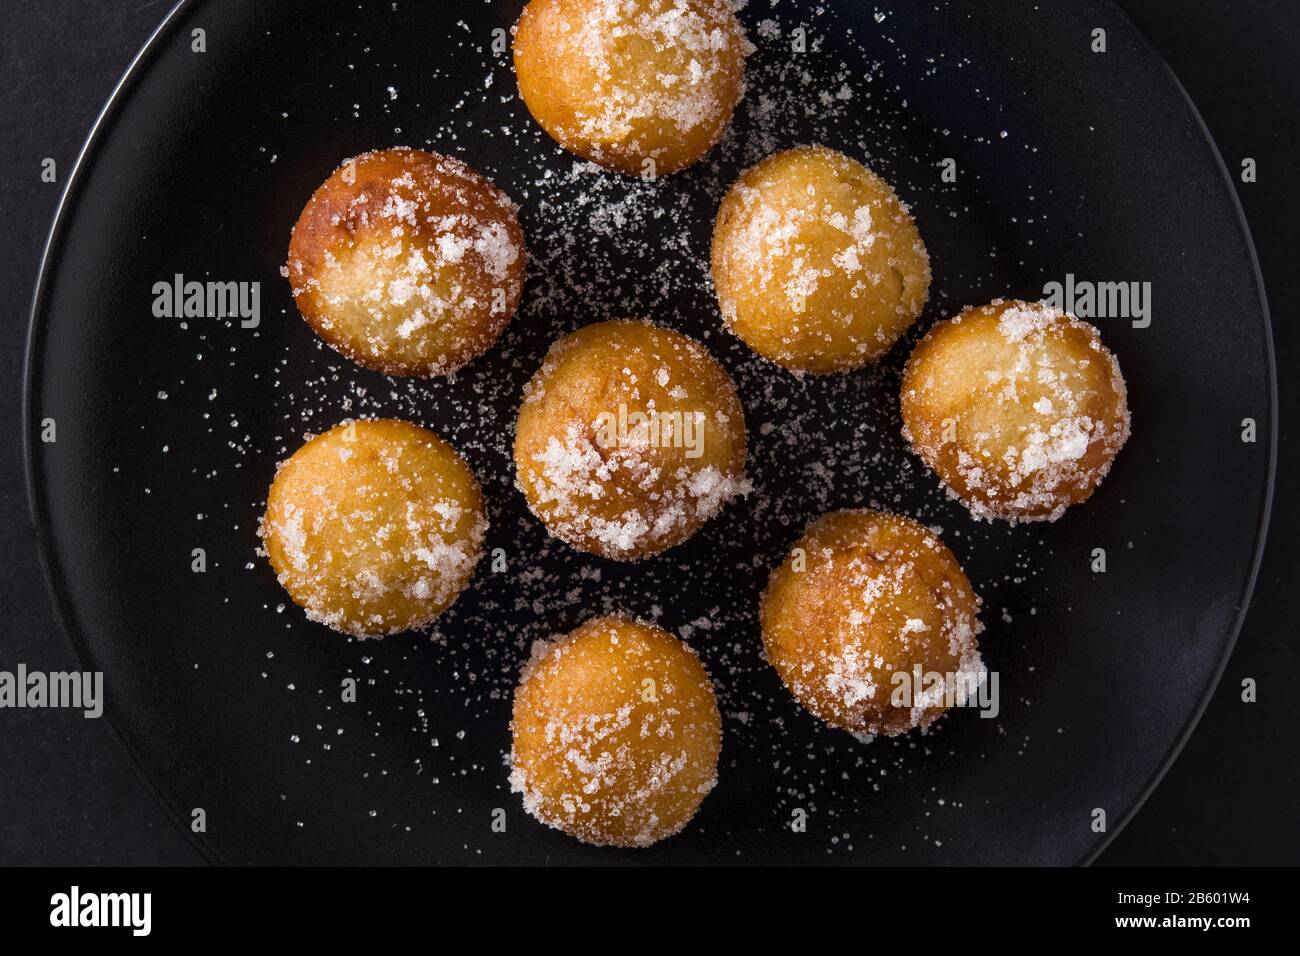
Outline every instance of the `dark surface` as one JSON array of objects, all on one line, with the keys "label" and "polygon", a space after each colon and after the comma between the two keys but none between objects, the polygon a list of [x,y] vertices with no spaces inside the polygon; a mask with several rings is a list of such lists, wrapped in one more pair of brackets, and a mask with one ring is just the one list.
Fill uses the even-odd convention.
[{"label": "dark surface", "polygon": [[[1143,813],[1111,850],[1111,857],[1148,862],[1218,860],[1237,862],[1295,859],[1294,823],[1290,818],[1295,771],[1284,758],[1282,744],[1295,724],[1294,703],[1283,704],[1285,665],[1294,668],[1294,656],[1282,658],[1284,635],[1295,633],[1294,620],[1286,621],[1279,568],[1289,566],[1284,560],[1266,562],[1257,598],[1264,612],[1274,600],[1272,630],[1259,631],[1258,617],[1252,619],[1211,712],[1184,756]],[[126,861],[157,859],[161,853],[186,853],[179,836],[159,829],[157,816],[121,768],[103,727],[68,715],[5,713],[2,718],[20,728],[3,736],[5,765],[31,767],[27,774],[4,774],[4,854],[11,860]],[[1256,119],[1239,131],[1260,161],[1262,183],[1242,189],[1250,213],[1252,190],[1268,189],[1268,168],[1277,170],[1278,191],[1263,206],[1287,232],[1268,232],[1256,222],[1255,231],[1266,270],[1290,248],[1294,228],[1284,214],[1282,172],[1290,143],[1259,137],[1260,128],[1280,137],[1285,124]],[[46,619],[13,628],[14,653],[6,646],[6,661],[25,660],[30,666],[65,667],[66,654]],[[40,155],[71,156],[79,132],[69,131],[64,154],[46,145],[50,132],[28,123],[21,134],[5,136],[5,145],[17,155],[5,158],[8,169],[36,168]],[[41,603],[40,581],[20,559],[6,583],[6,604],[12,608],[30,608]],[[36,92],[65,98],[74,92],[52,81],[48,67],[19,79],[19,105],[35,99]],[[1262,703],[1248,707],[1238,703],[1236,687],[1242,675],[1260,678]],[[126,819],[153,820],[158,847],[138,836],[145,824],[134,823],[118,838],[110,823],[118,811]],[[98,773],[82,777],[66,763],[81,752],[104,762]],[[1237,67],[1276,68],[1275,80],[1283,77],[1284,58],[1239,57]],[[1287,115],[1292,106],[1272,103],[1262,96],[1251,102],[1264,116]],[[1279,527],[1286,528],[1287,445],[1284,437],[1281,469],[1283,493]],[[44,217],[32,215],[29,257],[34,257]],[[21,516],[21,486],[13,483],[5,504]],[[1203,740],[1208,748],[1201,764],[1179,778]],[[1271,286],[1275,315],[1288,315],[1287,301]],[[1237,123],[1250,113],[1239,99],[1226,114]],[[1263,32],[1286,49],[1286,34],[1276,26]],[[1286,332],[1280,332],[1279,365],[1287,369]],[[1283,531],[1274,535],[1274,553],[1291,544]],[[40,208],[41,189],[30,187],[23,194]],[[15,519],[21,546],[28,548],[25,522]],[[11,611],[14,624],[32,619],[32,612]],[[20,49],[6,49],[6,76]],[[1207,87],[1227,71],[1205,71]],[[8,267],[21,268],[24,250],[20,248]],[[53,190],[46,186],[45,209],[52,208]],[[90,848],[89,840],[103,840],[104,853]],[[114,797],[110,781],[116,779],[124,797]],[[1252,663],[1245,656],[1258,646],[1261,656]],[[1224,147],[1228,166],[1235,166],[1233,150]],[[38,45],[24,42],[21,51],[25,57]],[[1176,27],[1185,30],[1187,13],[1180,13]],[[1290,394],[1285,373],[1282,383],[1284,402]],[[23,96],[22,80],[30,82],[31,96]],[[1269,733],[1277,746],[1268,760]],[[1192,77],[1181,71],[1200,102]],[[87,804],[106,795],[102,807]],[[89,101],[98,96],[81,89]],[[21,288],[21,271],[14,281]]]},{"label": "dark surface", "polygon": [[[800,59],[749,15],[751,96],[706,164],[646,189],[622,179],[559,176],[573,165],[485,75],[511,71],[477,45],[518,15],[508,3],[468,11],[314,2],[190,4],[171,20],[83,160],[52,247],[33,325],[28,387],[33,494],[62,613],[85,666],[103,671],[113,726],[178,820],[202,807],[212,858],[230,862],[863,862],[1076,863],[1095,854],[1094,807],[1119,826],[1180,740],[1216,677],[1252,576],[1270,474],[1272,373],[1255,265],[1221,164],[1163,65],[1110,5],[1041,10],[1026,4],[911,8],[879,25],[859,6],[837,23],[794,8],[822,47]],[[909,198],[937,268],[928,321],[957,304],[1040,290],[1048,277],[1148,278],[1160,301],[1150,330],[1113,318],[1101,323],[1125,370],[1136,429],[1101,493],[1051,526],[981,525],[911,466],[893,408],[905,347],[858,374],[799,381],[779,373],[717,328],[716,304],[698,265],[722,189],[763,151],[809,140],[860,151]],[[522,386],[553,340],[618,301],[706,341],[737,380],[750,428],[749,474],[757,489],[676,550],[634,565],[594,560],[552,540],[510,486],[509,435]],[[339,158],[395,135],[458,153],[516,198],[535,259],[521,312],[491,352],[451,380],[392,382],[340,360],[297,321],[279,272],[285,234],[302,201]],[[754,639],[759,588],[797,530],[828,507],[859,505],[865,498],[943,527],[987,607],[982,652],[1004,687],[996,723],[958,712],[934,736],[861,746],[803,714],[776,682]],[[662,603],[665,628],[714,622],[693,644],[717,679],[727,731],[719,785],[683,834],[632,856],[590,848],[522,817],[505,781],[510,694],[532,638],[568,629],[598,608],[650,615]],[[481,572],[427,641],[410,637],[359,647],[308,623],[251,551],[272,462],[347,412],[416,419],[462,448],[485,484],[493,526],[486,547],[507,550],[506,573]],[[175,274],[262,280],[264,324],[254,332],[210,316],[165,322],[150,312],[155,282]],[[775,142],[755,104],[785,81],[792,58],[818,77],[839,60],[878,74],[869,108],[786,110]],[[611,239],[563,214],[599,188],[676,206],[674,215],[641,221],[631,214]],[[939,186],[934,163],[951,152],[965,170],[957,187]],[[658,253],[685,279],[664,289],[645,259]],[[438,72],[425,72],[428,37],[448,33]],[[1097,22],[1108,28],[1109,52],[1095,56],[1085,42]],[[1256,419],[1264,441],[1242,444],[1241,417]],[[355,706],[337,701],[345,677],[362,683]],[[502,836],[488,829],[494,806],[515,818]],[[1095,546],[1110,550],[1109,574],[1089,570]],[[795,807],[811,815],[807,837],[787,826]],[[58,443],[35,439],[45,419],[58,421]],[[193,546],[207,548],[207,573],[190,571]],[[190,49],[201,26],[211,50]]]}]

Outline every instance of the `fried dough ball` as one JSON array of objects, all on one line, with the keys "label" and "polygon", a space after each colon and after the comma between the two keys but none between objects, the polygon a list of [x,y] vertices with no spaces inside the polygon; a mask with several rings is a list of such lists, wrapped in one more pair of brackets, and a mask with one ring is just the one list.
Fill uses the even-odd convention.
[{"label": "fried dough ball", "polygon": [[1072,504],[1086,500],[1105,477],[1130,432],[1125,383],[1115,357],[1102,344],[1096,327],[1044,304],[998,300],[987,306],[967,309],[930,330],[913,351],[904,375],[900,397],[905,439],[948,488],[977,518],[1016,520],[1055,520]]},{"label": "fried dough ball", "polygon": [[461,160],[407,148],[365,153],[342,164],[311,197],[292,231],[287,272],[299,310],[312,329],[333,348],[360,365],[385,374],[430,376],[450,373],[491,347],[517,309],[525,274],[524,238],[514,206],[507,196]]},{"label": "fried dough ball", "polygon": [[790,370],[823,374],[858,368],[885,353],[916,319],[927,299],[931,275],[928,253],[910,214],[888,183],[848,156],[823,147],[800,147],[773,155],[744,173],[725,197],[716,219],[712,244],[712,274],[721,312],[729,327],[756,352]]},{"label": "fried dough ball", "polygon": [[929,529],[908,518],[871,510],[844,510],[825,514],[811,526],[786,559],[772,573],[759,610],[766,655],[800,705],[827,723],[861,736],[894,736],[927,726],[951,705],[965,703],[984,679],[985,671],[977,646],[979,600],[953,554]]},{"label": "fried dough ball", "polygon": [[554,642],[537,641],[514,697],[511,790],[522,793],[525,809],[540,821],[590,844],[642,848],[683,830],[715,783],[721,740],[721,719],[711,682],[695,652],[661,628],[619,616],[595,618]]},{"label": "fried dough ball", "polygon": [[279,581],[309,618],[356,637],[378,637],[428,625],[451,605],[468,583],[480,557],[487,524],[480,487],[468,465],[450,445],[426,429],[398,420],[358,420],[344,423],[312,439],[279,466],[268,496],[267,507],[259,532]]},{"label": "fried dough ball", "polygon": [[752,48],[728,0],[530,0],[516,25],[513,54],[521,97],[541,127],[566,149],[584,158],[629,175],[667,174],[692,165],[719,141],[744,90],[744,60]]},{"label": "fried dough ball", "polygon": [[618,560],[633,560],[660,552],[685,541],[732,499],[751,488],[744,476],[747,431],[733,381],[702,345],[678,333],[643,322],[611,321],[587,326],[555,342],[525,391],[518,418],[514,449],[518,487],[551,534],[579,549]]}]

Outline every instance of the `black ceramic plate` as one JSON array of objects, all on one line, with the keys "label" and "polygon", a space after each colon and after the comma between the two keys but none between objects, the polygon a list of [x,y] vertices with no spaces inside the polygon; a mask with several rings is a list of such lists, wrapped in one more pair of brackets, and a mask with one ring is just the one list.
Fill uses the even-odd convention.
[{"label": "black ceramic plate", "polygon": [[[492,49],[519,12],[517,3],[196,2],[182,3],[147,46],[98,123],[69,186],[46,257],[31,327],[27,420],[32,502],[57,603],[83,666],[105,671],[111,721],[146,780],[181,826],[204,810],[200,847],[214,860],[234,862],[682,862],[1073,863],[1089,859],[1137,808],[1192,728],[1228,654],[1249,596],[1271,492],[1272,362],[1261,285],[1230,177],[1178,84],[1125,17],[1109,3],[749,3],[742,15],[756,44],[748,95],[727,138],[702,166],[653,184],[586,169],[542,135],[517,98],[508,52]],[[592,320],[647,316],[701,338],[735,375],[747,410],[755,492],[668,555],[630,566],[589,558],[548,539],[515,490],[508,452],[520,389],[554,338]],[[897,376],[915,335],[946,313],[1005,294],[1034,298],[1070,273],[1081,281],[1151,282],[1150,325],[1096,318],[1129,381],[1134,435],[1098,494],[1051,525],[974,523],[907,451],[898,433]],[[395,381],[358,369],[319,344],[297,314],[281,271],[291,226],[311,191],[347,155],[400,143],[461,155],[519,201],[532,255],[525,305],[497,346],[452,380]],[[891,507],[940,528],[983,597],[985,661],[1000,675],[1001,713],[951,712],[928,734],[866,744],[825,728],[795,706],[762,658],[753,610],[769,569],[820,511],[859,503]],[[529,819],[506,783],[510,694],[531,641],[614,608],[652,619],[689,638],[712,670],[725,714],[720,783],[685,833],[643,852],[588,848]],[[256,552],[255,527],[275,465],[312,433],[353,415],[399,415],[437,429],[465,452],[483,480],[505,573],[481,566],[473,587],[433,631],[360,644],[305,621]],[[757,359],[720,326],[705,268],[713,210],[736,173],[769,151],[816,140],[865,159],[910,201],[936,268],[930,303],[915,333],[874,369],[828,379],[797,379]],[[156,317],[154,286],[179,274],[188,280],[260,282],[260,320]],[[356,704],[340,699],[346,677],[360,681]],[[807,812],[806,833],[788,826],[797,808]]]}]

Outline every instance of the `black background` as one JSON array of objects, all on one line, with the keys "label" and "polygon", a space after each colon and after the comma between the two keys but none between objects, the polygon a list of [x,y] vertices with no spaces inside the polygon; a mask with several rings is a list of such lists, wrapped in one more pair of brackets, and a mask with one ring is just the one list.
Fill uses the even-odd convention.
[{"label": "black background", "polygon": [[[1300,827],[1295,810],[1300,794],[1300,771],[1291,734],[1300,724],[1294,688],[1300,683],[1294,640],[1300,629],[1293,595],[1297,506],[1289,493],[1296,462],[1288,425],[1297,400],[1292,373],[1299,354],[1292,317],[1300,300],[1300,277],[1293,258],[1300,245],[1300,203],[1294,156],[1300,155],[1300,82],[1293,71],[1300,52],[1300,6],[1293,0],[1124,0],[1123,5],[1164,55],[1196,103],[1232,170],[1248,155],[1258,161],[1259,182],[1237,185],[1259,252],[1273,318],[1279,376],[1280,427],[1277,493],[1268,545],[1251,612],[1219,689],[1186,749],[1142,810],[1099,860],[1102,864],[1300,863]],[[51,613],[28,516],[19,433],[22,355],[32,286],[50,220],[78,149],[115,82],[169,6],[169,0],[133,3],[110,0],[5,0],[0,16],[0,70],[4,100],[0,138],[0,187],[7,241],[0,271],[5,336],[0,337],[0,427],[5,449],[0,470],[0,668],[69,669],[72,657]],[[75,711],[0,711],[0,863],[87,864],[198,863],[201,858],[165,819],[118,751],[106,723],[84,720]],[[1240,701],[1240,682],[1248,676],[1259,682],[1259,703]],[[40,182],[41,161],[50,156],[58,162],[59,184]]]}]

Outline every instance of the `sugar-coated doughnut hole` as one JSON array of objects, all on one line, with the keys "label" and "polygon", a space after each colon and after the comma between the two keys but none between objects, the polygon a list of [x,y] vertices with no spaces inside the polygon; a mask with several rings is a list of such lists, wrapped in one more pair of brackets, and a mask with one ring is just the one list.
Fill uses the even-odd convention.
[{"label": "sugar-coated doughnut hole", "polygon": [[525,272],[524,237],[512,202],[485,178],[458,159],[406,148],[367,153],[343,163],[311,197],[292,231],[287,272],[300,313],[317,334],[336,350],[366,368],[394,376],[449,374],[493,345],[517,308]]},{"label": "sugar-coated doughnut hole", "polygon": [[917,318],[926,302],[931,275],[928,255],[912,217],[888,183],[851,158],[824,147],[798,147],[769,157],[743,174],[724,199],[716,219],[712,244],[712,274],[721,312],[729,327],[756,352],[795,372],[832,373],[861,366],[885,353]]},{"label": "sugar-coated doughnut hole", "polygon": [[921,458],[976,517],[1021,520],[1055,520],[1071,505],[1086,500],[1102,481],[1131,432],[1125,385],[1116,357],[1102,345],[1097,328],[1046,304],[999,300],[989,305],[968,309],[932,328],[916,347],[907,366],[900,391],[904,435]]},{"label": "sugar-coated doughnut hole", "polygon": [[654,554],[685,541],[734,497],[750,489],[744,476],[746,433],[742,409],[732,379],[702,345],[681,334],[643,322],[613,321],[589,325],[555,342],[527,387],[518,418],[514,450],[518,484],[531,508],[552,534],[577,548],[614,559],[631,560]]},{"label": "sugar-coated doughnut hole", "polygon": [[720,139],[744,90],[744,59],[752,49],[729,0],[530,0],[516,25],[513,54],[521,97],[542,128],[570,152],[628,175],[650,176],[675,172],[700,160]]},{"label": "sugar-coated doughnut hole", "polygon": [[526,810],[542,822],[593,845],[645,847],[684,829],[716,782],[722,722],[712,686],[700,660],[685,644],[659,627],[616,616],[592,619],[557,641],[538,641],[513,699],[511,787],[522,794]]},{"label": "sugar-coated doughnut hole", "polygon": [[278,467],[260,529],[266,553],[282,585],[309,618],[356,637],[376,637],[428,625],[450,606],[468,583],[480,557],[487,524],[479,483],[462,457],[434,433],[406,422],[393,420],[359,420],[343,423],[309,441]]},{"label": "sugar-coated doughnut hole", "polygon": [[805,709],[831,725],[864,736],[893,736],[927,726],[951,705],[968,701],[986,678],[977,645],[979,600],[954,556],[932,531],[909,518],[870,510],[842,510],[821,516],[771,575],[760,605],[760,624],[767,657],[790,692]]}]

